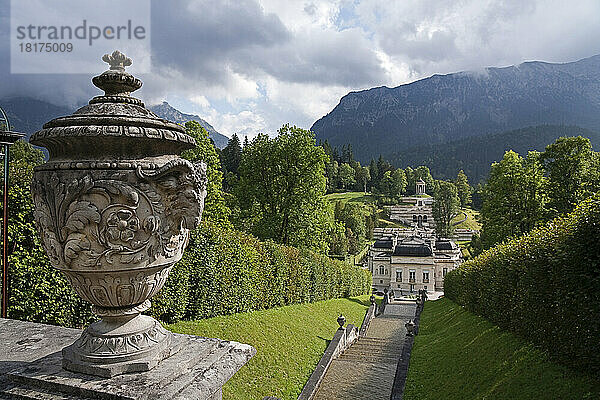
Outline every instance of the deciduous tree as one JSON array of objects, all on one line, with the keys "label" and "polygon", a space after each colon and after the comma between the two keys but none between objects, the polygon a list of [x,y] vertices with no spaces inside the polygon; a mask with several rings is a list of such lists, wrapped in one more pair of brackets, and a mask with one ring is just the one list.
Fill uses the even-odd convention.
[{"label": "deciduous tree", "polygon": [[240,180],[235,192],[238,198],[242,217],[246,229],[263,239],[272,239],[281,243],[325,251],[328,243],[325,237],[333,219],[329,214],[325,198],[326,181],[324,173],[327,158],[322,147],[316,146],[313,132],[285,124],[278,132],[278,137],[270,138],[264,134],[257,135],[243,151],[239,169]]},{"label": "deciduous tree", "polygon": [[507,151],[500,162],[492,164],[488,181],[484,187],[483,196],[483,204],[481,214],[483,229],[481,238],[484,248],[488,248],[507,239],[517,236],[529,231],[546,218],[545,213],[545,197],[543,189],[544,183],[543,173],[539,158],[539,153],[531,152],[526,160],[513,151]]},{"label": "deciduous tree", "polygon": [[405,193],[407,184],[406,176],[404,170],[398,168],[393,172],[391,177],[392,179],[391,185],[392,197],[399,197]]},{"label": "deciduous tree", "polygon": [[548,207],[556,214],[562,214],[572,211],[576,205],[594,192],[596,188],[590,187],[590,183],[595,180],[593,176],[597,172],[592,170],[593,158],[592,146],[589,139],[579,136],[577,137],[561,137],[552,144],[548,145],[541,155],[540,159],[548,178],[547,190],[549,198]]},{"label": "deciduous tree", "polygon": [[355,170],[355,178],[356,184],[361,187],[359,188],[362,190],[366,193],[367,191],[367,185],[371,179],[369,171],[370,170],[366,167],[362,167],[359,163],[357,167]]},{"label": "deciduous tree", "polygon": [[356,184],[355,176],[355,172],[353,168],[347,163],[342,163],[339,167],[338,174],[338,178],[340,185],[342,189],[346,189],[352,185]]},{"label": "deciduous tree", "polygon": [[452,220],[456,215],[459,210],[460,202],[456,186],[452,182],[440,181],[436,181],[434,188],[434,202],[432,208],[433,215],[435,220],[436,230],[437,235],[441,237],[450,237],[453,232]]},{"label": "deciduous tree", "polygon": [[462,168],[458,173],[455,183],[462,208],[466,207],[471,203],[471,199],[472,189],[468,182],[468,179]]}]

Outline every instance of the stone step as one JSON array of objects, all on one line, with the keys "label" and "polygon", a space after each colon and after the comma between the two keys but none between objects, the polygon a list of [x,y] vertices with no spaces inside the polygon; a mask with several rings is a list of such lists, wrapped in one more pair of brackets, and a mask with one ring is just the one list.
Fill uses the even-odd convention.
[{"label": "stone step", "polygon": [[378,347],[364,346],[358,345],[352,346],[346,350],[343,354],[350,352],[354,353],[367,354],[383,353],[396,354],[400,354],[402,350],[402,346],[392,346],[388,345]]},{"label": "stone step", "polygon": [[365,354],[376,354],[383,353],[396,354],[400,354],[402,350],[402,346],[393,346],[387,345],[378,347],[370,346],[366,346],[358,344],[355,344],[345,351],[344,354],[350,353]]},{"label": "stone step", "polygon": [[399,356],[397,355],[384,354],[374,355],[344,354],[337,359],[343,361],[362,362],[371,363],[388,362],[396,364],[398,362]]},{"label": "stone step", "polygon": [[6,388],[0,392],[0,399],[21,400],[78,400],[82,398],[79,396],[63,394],[50,390],[45,390],[41,388],[28,388],[17,385],[9,388]]},{"label": "stone step", "polygon": [[379,349],[390,350],[394,351],[398,349],[402,349],[403,345],[403,342],[387,342],[377,345],[378,344],[366,343],[361,343],[359,342],[352,345],[351,348],[353,347],[367,350],[374,349],[372,350]]},{"label": "stone step", "polygon": [[354,343],[358,344],[359,343],[364,345],[379,346],[384,345],[390,342],[390,340],[383,339],[379,338],[373,338],[373,339],[366,337],[364,337],[359,339]]},{"label": "stone step", "polygon": [[358,339],[357,342],[370,343],[379,344],[387,342],[389,340],[382,338],[365,336]]},{"label": "stone step", "polygon": [[397,365],[390,365],[387,363],[363,363],[351,360],[342,362],[339,358],[333,361],[318,389],[316,394],[313,400],[370,400],[389,399],[393,383],[393,379]]},{"label": "stone step", "polygon": [[354,352],[367,353],[379,353],[383,352],[392,353],[398,353],[402,351],[402,346],[394,346],[390,344],[386,344],[378,347],[372,346],[368,346],[357,344],[347,349],[346,352],[350,351]]},{"label": "stone step", "polygon": [[402,337],[382,338],[374,338],[373,340],[369,340],[369,338],[362,338],[357,341],[357,343],[360,343],[376,345],[381,345],[391,343],[403,343],[404,341],[404,335],[400,336]]}]

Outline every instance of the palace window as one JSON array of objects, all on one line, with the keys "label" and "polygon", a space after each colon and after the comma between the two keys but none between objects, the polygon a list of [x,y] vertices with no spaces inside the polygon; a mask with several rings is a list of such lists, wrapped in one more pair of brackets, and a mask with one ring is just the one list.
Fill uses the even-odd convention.
[{"label": "palace window", "polygon": [[417,222],[417,216],[415,215],[413,215],[413,222]]},{"label": "palace window", "polygon": [[427,222],[427,215],[424,215],[423,218],[423,222]]},{"label": "palace window", "polygon": [[448,271],[448,268],[444,267],[443,270],[443,277],[445,278],[446,275]]},{"label": "palace window", "polygon": [[380,275],[384,275],[385,273],[385,267],[382,265],[380,265],[379,268],[379,273]]},{"label": "palace window", "polygon": [[423,282],[425,283],[429,283],[429,271],[425,270],[427,271],[423,271]]},{"label": "palace window", "polygon": [[396,281],[398,282],[402,282],[402,270],[396,270]]},{"label": "palace window", "polygon": [[413,283],[414,281],[415,283],[416,275],[416,270],[409,270],[409,282]]}]

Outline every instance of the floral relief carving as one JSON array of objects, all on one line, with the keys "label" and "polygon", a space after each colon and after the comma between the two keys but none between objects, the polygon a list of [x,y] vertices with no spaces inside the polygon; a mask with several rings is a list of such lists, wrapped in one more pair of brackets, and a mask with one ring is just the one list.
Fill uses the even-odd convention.
[{"label": "floral relief carving", "polygon": [[111,213],[107,221],[107,234],[110,240],[115,241],[120,241],[126,243],[131,242],[140,226],[139,218],[136,216],[134,211],[126,209],[121,209]]},{"label": "floral relief carving", "polygon": [[[154,171],[143,171],[139,168],[128,173],[119,172],[107,177],[93,178],[99,172],[91,171],[82,178],[63,183],[55,172],[44,171],[37,174],[33,185],[34,201],[36,205],[35,218],[40,229],[43,244],[54,266],[60,269],[66,268],[97,267],[106,263],[136,265],[144,261],[152,262],[161,255],[167,258],[180,256],[186,243],[189,229],[197,226],[202,210],[199,200],[205,197],[206,178],[204,170],[184,160],[175,160]],[[52,182],[58,182],[53,189],[48,190]]]}]

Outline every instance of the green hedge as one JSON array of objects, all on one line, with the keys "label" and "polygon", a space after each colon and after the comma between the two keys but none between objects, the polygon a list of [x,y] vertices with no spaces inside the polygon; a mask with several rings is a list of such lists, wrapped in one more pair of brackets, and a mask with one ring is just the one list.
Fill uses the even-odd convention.
[{"label": "green hedge", "polygon": [[311,302],[334,298],[368,294],[372,285],[370,273],[358,267],[311,252],[281,245],[270,241],[262,242],[250,235],[237,231],[222,228],[210,223],[203,223],[200,229],[193,233],[183,259],[174,267],[164,288],[153,299],[152,314],[158,319],[169,322],[185,319],[198,319],[247,311],[264,309],[298,303]]},{"label": "green hedge", "polygon": [[[234,230],[224,229],[204,222],[199,229],[192,233],[190,243],[182,260],[174,266],[164,288],[153,298],[150,313],[157,318],[166,322],[173,322],[183,319],[197,319],[240,312],[270,308],[284,305],[367,294],[372,286],[370,273],[352,265],[310,252],[269,242],[261,242],[254,237]],[[91,305],[79,298],[63,275],[51,266],[34,233],[30,233],[36,240],[32,250],[16,249],[10,256],[9,318],[74,327],[82,327],[97,319],[91,312]]]},{"label": "green hedge", "polygon": [[445,279],[445,293],[449,298],[502,327],[508,329],[546,349],[555,358],[576,368],[594,372],[600,371],[600,194],[582,202],[574,212],[537,229],[526,235],[490,249],[447,275]]}]

